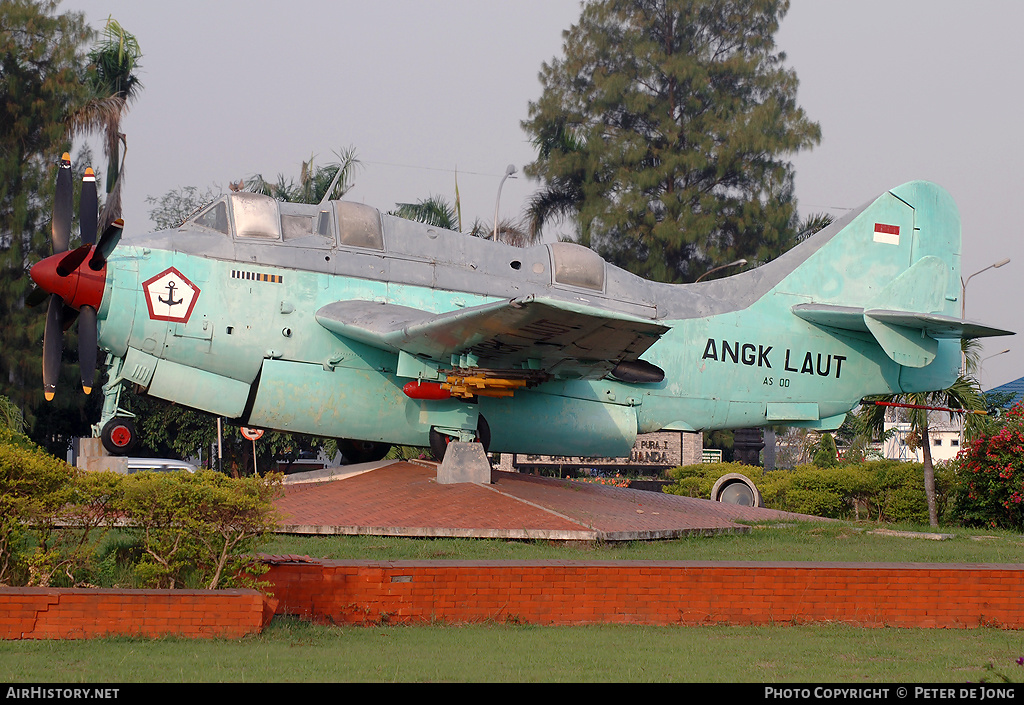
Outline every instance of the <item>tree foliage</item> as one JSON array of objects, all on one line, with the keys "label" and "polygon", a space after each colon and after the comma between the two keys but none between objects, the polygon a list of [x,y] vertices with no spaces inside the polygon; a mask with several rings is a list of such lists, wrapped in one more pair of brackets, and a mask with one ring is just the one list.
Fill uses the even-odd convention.
[{"label": "tree foliage", "polygon": [[[208,590],[223,586],[226,579],[234,581],[240,569],[250,567],[242,554],[251,552],[273,527],[275,520],[272,504],[280,479],[279,475],[233,479],[212,471],[200,471],[196,473],[166,473],[146,472],[125,476],[122,481],[123,493],[119,507],[128,522],[129,530],[138,536],[145,557],[136,565],[136,574],[144,586],[174,589],[189,581],[202,583]],[[229,577],[225,572],[228,567],[233,568]]]},{"label": "tree foliage", "polygon": [[792,167],[785,157],[820,142],[820,129],[796,104],[797,78],[775,46],[773,37],[789,5],[788,0],[599,0],[585,5],[579,23],[564,33],[563,56],[543,66],[540,76],[543,90],[523,126],[538,147],[538,157],[525,171],[545,184],[535,201],[535,214],[576,214],[580,240],[610,261],[649,278],[664,281],[691,281],[709,268],[743,258],[755,263],[770,260],[795,244],[796,226]]},{"label": "tree foliage", "polygon": [[251,175],[243,180],[242,188],[248,191],[269,195],[279,201],[316,204],[321,202],[327,195],[330,188],[329,200],[341,199],[354,185],[354,174],[361,165],[353,146],[334,152],[337,161],[318,167],[314,165],[315,155],[302,163],[298,181],[279,173],[275,182],[268,181],[259,173]]},{"label": "tree foliage", "polygon": [[[950,387],[936,391],[873,396],[866,397],[857,417],[864,431],[876,437],[882,437],[886,420],[886,407],[873,403],[877,401],[909,405],[915,407],[936,407],[973,412],[986,412],[987,400],[973,374],[977,367],[977,352],[979,348],[976,340],[966,339],[960,342],[965,364],[962,372]],[[924,489],[929,508],[929,522],[932,527],[938,526],[939,514],[934,466],[931,455],[930,424],[930,412],[924,408],[898,408],[894,417],[908,421],[911,433],[910,440],[922,449]],[[989,427],[989,422],[982,413],[963,413],[964,436],[967,441],[976,438]],[[952,420],[955,412],[951,411],[947,413]]]},{"label": "tree foliage", "polygon": [[974,440],[961,452],[956,461],[958,489],[956,507],[957,517],[966,525],[999,527],[1017,530],[1024,530],[1024,405],[1019,403],[1004,414],[1001,428]]},{"label": "tree foliage", "polygon": [[[26,308],[24,299],[35,288],[27,274],[32,264],[51,254],[50,222],[57,165],[62,153],[69,150],[72,117],[90,97],[86,47],[92,36],[81,13],[56,13],[57,3],[13,0],[0,3],[0,341],[0,392],[19,408],[34,438],[51,441],[55,451],[60,452],[67,436],[87,432],[91,409],[81,395],[59,394],[54,403],[44,406],[40,373],[45,310]],[[77,347],[73,331],[65,339],[65,389],[76,389],[78,370],[73,368]],[[81,160],[76,158],[76,183],[81,179]]]},{"label": "tree foliage", "polygon": [[211,471],[121,474],[82,471],[46,453],[26,437],[0,425],[0,585],[80,586],[93,584],[102,569],[101,542],[116,522],[129,537],[134,556],[131,571],[140,586],[216,588],[235,585],[258,572],[250,564],[255,546],[277,523],[272,503],[278,492],[280,475],[271,474],[235,479]]},{"label": "tree foliage", "polygon": [[[667,476],[677,481],[664,489],[666,493],[709,499],[711,489],[718,478],[730,472],[739,472],[755,482],[767,508],[838,519],[874,520],[880,522],[904,522],[922,524],[928,521],[928,506],[921,488],[923,472],[922,464],[883,460],[853,463],[823,467],[815,465],[799,465],[791,470],[766,471],[762,468],[732,463],[709,464],[679,467],[668,471]],[[945,512],[952,494],[953,472],[944,466],[937,475],[937,493],[940,512]]]},{"label": "tree foliage", "polygon": [[144,200],[153,207],[149,211],[149,215],[157,230],[171,229],[180,225],[189,217],[219,197],[220,192],[210,187],[203,191],[194,186],[188,186],[172,190],[159,197],[149,196]]},{"label": "tree foliage", "polygon": [[101,135],[104,153],[107,158],[106,197],[100,219],[100,232],[121,215],[121,196],[124,150],[127,144],[126,137],[121,131],[121,123],[132,102],[137,98],[143,87],[136,72],[140,68],[141,50],[137,39],[112,18],[108,18],[100,37],[89,53],[91,95],[89,100],[71,116],[75,132],[97,132]]},{"label": "tree foliage", "polygon": [[[399,203],[394,211],[388,214],[437,227],[459,232],[458,204],[454,206],[441,196],[431,196],[413,203]],[[499,220],[497,227],[497,240],[518,247],[524,247],[535,243],[537,239],[528,228],[516,219],[506,218]],[[494,225],[477,218],[466,233],[468,236],[489,239],[494,237]]]},{"label": "tree foliage", "polygon": [[456,207],[449,203],[444,197],[431,195],[425,199],[421,199],[413,203],[396,203],[396,209],[390,212],[391,215],[437,227],[458,232],[460,228],[458,216]]},{"label": "tree foliage", "polygon": [[66,502],[66,488],[75,472],[73,468],[45,453],[22,435],[0,426],[0,585],[26,581],[31,545],[29,538],[33,527],[54,523],[56,513]]}]

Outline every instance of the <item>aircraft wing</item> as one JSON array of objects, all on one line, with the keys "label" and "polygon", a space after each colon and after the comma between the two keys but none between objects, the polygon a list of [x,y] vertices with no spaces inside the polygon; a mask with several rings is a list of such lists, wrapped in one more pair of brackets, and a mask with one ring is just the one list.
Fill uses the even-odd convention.
[{"label": "aircraft wing", "polygon": [[337,334],[378,348],[425,357],[446,365],[495,369],[530,369],[564,377],[601,378],[623,361],[635,361],[670,328],[649,320],[560,300],[527,296],[439,314],[394,304],[352,300],[328,304],[316,312],[316,320],[325,328]]}]

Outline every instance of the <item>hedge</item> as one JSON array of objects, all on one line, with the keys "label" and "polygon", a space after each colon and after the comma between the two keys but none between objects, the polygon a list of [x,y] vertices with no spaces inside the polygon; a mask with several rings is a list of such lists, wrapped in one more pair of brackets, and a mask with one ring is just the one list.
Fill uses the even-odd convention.
[{"label": "hedge", "polygon": [[[759,488],[766,507],[775,509],[838,519],[860,519],[887,522],[928,523],[928,512],[921,464],[884,460],[821,468],[813,465],[801,465],[791,470],[766,471],[762,468],[738,463],[720,463],[682,466],[667,471],[668,477],[677,481],[663,490],[668,493],[709,499],[712,486],[719,477],[733,472],[745,475]],[[937,498],[941,515],[949,503],[953,472],[944,466],[936,466]]]},{"label": "hedge", "polygon": [[22,434],[0,426],[0,585],[67,586],[93,586],[110,567],[110,561],[126,562],[134,587],[229,587],[253,583],[259,570],[250,558],[256,546],[277,524],[272,504],[280,486],[280,475],[234,479],[214,471],[121,474],[83,471],[47,454]]}]

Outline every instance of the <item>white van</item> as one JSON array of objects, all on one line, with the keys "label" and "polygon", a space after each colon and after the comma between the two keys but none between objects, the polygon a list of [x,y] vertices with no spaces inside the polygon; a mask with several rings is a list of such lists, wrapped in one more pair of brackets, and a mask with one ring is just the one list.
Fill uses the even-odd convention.
[{"label": "white van", "polygon": [[184,471],[192,473],[196,472],[197,467],[190,463],[178,460],[158,458],[125,458],[126,473],[129,474],[145,471],[165,472],[178,471]]}]

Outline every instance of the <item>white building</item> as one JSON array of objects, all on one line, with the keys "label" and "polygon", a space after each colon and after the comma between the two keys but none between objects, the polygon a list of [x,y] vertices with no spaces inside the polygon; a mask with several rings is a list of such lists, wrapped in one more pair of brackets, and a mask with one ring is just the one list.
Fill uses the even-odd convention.
[{"label": "white building", "polygon": [[[885,458],[913,462],[923,462],[923,454],[917,434],[912,432],[910,423],[904,421],[904,409],[893,408],[887,411],[884,429],[886,433],[883,445],[883,454]],[[933,463],[954,459],[960,449],[962,420],[957,414],[951,421],[947,412],[929,412],[929,440]]]}]

